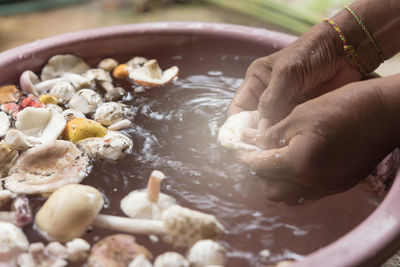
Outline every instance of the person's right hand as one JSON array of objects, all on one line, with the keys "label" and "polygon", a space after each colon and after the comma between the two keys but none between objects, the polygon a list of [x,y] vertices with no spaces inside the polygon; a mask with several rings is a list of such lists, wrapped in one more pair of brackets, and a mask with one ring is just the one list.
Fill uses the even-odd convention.
[{"label": "person's right hand", "polygon": [[361,74],[347,63],[341,43],[337,35],[326,22],[315,26],[308,32],[286,48],[274,54],[255,60],[248,69],[244,81],[236,93],[229,110],[230,115],[245,110],[258,110],[259,129],[265,129],[287,116],[293,109],[298,104],[340,87],[348,83],[362,79]]}]

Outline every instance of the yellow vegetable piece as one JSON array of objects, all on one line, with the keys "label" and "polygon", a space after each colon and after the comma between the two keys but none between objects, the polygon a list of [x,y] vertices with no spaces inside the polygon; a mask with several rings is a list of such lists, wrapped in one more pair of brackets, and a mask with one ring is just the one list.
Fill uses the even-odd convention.
[{"label": "yellow vegetable piece", "polygon": [[124,64],[119,64],[113,71],[113,76],[117,79],[124,79],[128,78],[129,74],[129,72],[128,65]]},{"label": "yellow vegetable piece", "polygon": [[0,104],[8,103],[13,102],[18,102],[20,98],[21,98],[23,94],[22,91],[18,90],[16,86],[14,85],[7,85],[5,86],[0,86]]},{"label": "yellow vegetable piece", "polygon": [[64,133],[64,139],[71,141],[74,143],[78,142],[78,141],[92,137],[104,137],[107,132],[107,128],[106,128],[96,121],[84,118],[75,118],[68,122],[65,128]]},{"label": "yellow vegetable piece", "polygon": [[47,94],[40,96],[39,99],[40,102],[46,104],[56,104],[58,103],[57,98],[54,97],[50,95],[45,95]]}]

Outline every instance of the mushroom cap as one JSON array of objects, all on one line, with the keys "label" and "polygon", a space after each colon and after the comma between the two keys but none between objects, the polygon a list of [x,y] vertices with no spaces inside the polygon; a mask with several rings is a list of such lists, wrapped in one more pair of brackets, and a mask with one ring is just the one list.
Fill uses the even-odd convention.
[{"label": "mushroom cap", "polygon": [[10,126],[10,122],[9,117],[5,112],[0,111],[0,137],[3,137],[7,132]]},{"label": "mushroom cap", "polygon": [[98,65],[98,68],[100,68],[106,71],[111,71],[118,65],[118,61],[112,58],[106,58],[102,60],[101,60]]},{"label": "mushroom cap", "polygon": [[163,212],[172,206],[177,204],[174,198],[166,194],[160,193],[158,197],[158,201],[155,203],[149,201],[146,191],[142,190],[137,190],[131,192],[121,200],[120,205],[122,211],[128,216],[132,218],[145,219],[153,219],[158,220],[162,218]]},{"label": "mushroom cap", "polygon": [[146,62],[142,67],[134,68],[130,71],[129,78],[135,82],[141,85],[148,87],[156,87],[164,85],[172,81],[176,77],[178,76],[179,71],[178,67],[174,66],[168,69],[163,72],[160,68],[156,60],[153,59]]},{"label": "mushroom cap", "polygon": [[227,251],[222,245],[217,242],[207,239],[209,240],[201,240],[195,243],[189,250],[187,254],[187,258],[193,267],[204,267],[210,265],[219,265],[224,266],[226,262],[226,257]]},{"label": "mushroom cap", "polygon": [[10,147],[4,140],[0,140],[0,177],[3,177],[8,175],[9,170],[14,163],[18,156],[18,152]]},{"label": "mushroom cap", "polygon": [[132,122],[131,121],[127,119],[124,119],[120,121],[109,126],[108,129],[109,130],[117,131],[128,127],[132,125]]},{"label": "mushroom cap", "polygon": [[13,102],[18,102],[21,97],[22,97],[23,93],[19,90],[17,88],[15,85],[8,85],[4,86],[0,86],[0,104],[8,103]]},{"label": "mushroom cap", "polygon": [[104,200],[100,192],[93,187],[85,185],[75,184],[69,184],[58,189],[52,194],[36,214],[35,221],[36,226],[44,236],[51,240],[56,240],[61,242],[65,242],[83,235],[91,224],[95,217],[102,208],[104,204]]},{"label": "mushroom cap", "polygon": [[164,242],[171,243],[177,247],[184,247],[189,246],[201,239],[214,239],[216,236],[224,231],[223,225],[212,215],[193,210],[176,205],[174,205],[162,213],[162,220],[167,234],[164,238]]},{"label": "mushroom cap", "polygon": [[68,254],[68,259],[73,262],[85,260],[88,255],[89,249],[90,251],[90,245],[86,240],[79,238],[74,238],[74,239],[66,243],[67,250]]},{"label": "mushroom cap", "polygon": [[0,222],[0,262],[7,263],[13,262],[19,254],[27,250],[29,246],[29,242],[21,229],[10,223],[4,222]]},{"label": "mushroom cap", "polygon": [[140,67],[144,65],[148,60],[147,58],[141,57],[136,57],[138,56],[131,58],[130,60],[126,62],[126,66],[127,65],[134,68]]},{"label": "mushroom cap", "polygon": [[52,192],[61,187],[68,184],[80,183],[87,175],[90,170],[89,160],[87,156],[77,149],[75,145],[70,142],[61,140],[50,142],[31,148],[20,155],[10,170],[9,175],[5,180],[5,187],[12,192],[19,194],[31,194]]},{"label": "mushroom cap", "polygon": [[153,267],[153,266],[149,260],[142,254],[140,254],[127,266],[130,267]]},{"label": "mushroom cap", "polygon": [[218,140],[221,145],[227,148],[235,150],[241,149],[246,150],[260,150],[260,148],[256,146],[246,143],[242,140],[242,136],[244,129],[249,128],[257,128],[256,119],[256,111],[244,111],[230,116],[224,124],[220,129],[218,135]]},{"label": "mushroom cap", "polygon": [[102,102],[102,99],[100,95],[94,91],[90,89],[82,89],[74,94],[70,100],[69,103],[69,107],[79,111],[85,114],[93,112],[97,109],[98,105]]},{"label": "mushroom cap", "polygon": [[88,267],[107,267],[111,266],[116,267],[123,267],[128,266],[129,263],[137,257],[142,254],[148,258],[152,257],[150,252],[144,247],[137,244],[134,237],[130,235],[122,234],[115,234],[104,238],[99,241],[92,247],[88,262]]},{"label": "mushroom cap", "polygon": [[107,129],[99,123],[93,120],[88,119],[84,118],[77,118],[70,120],[67,124],[65,128],[64,134],[64,138],[75,143],[82,140],[93,137],[103,137],[107,134]]},{"label": "mushroom cap", "polygon": [[112,80],[111,76],[108,72],[101,68],[97,68],[95,69],[91,69],[87,70],[84,76],[90,83],[97,81],[100,82],[112,82]]},{"label": "mushroom cap", "polygon": [[5,143],[7,143],[10,147],[10,148],[23,151],[26,150],[35,145],[40,144],[40,141],[36,138],[30,138],[20,131],[15,129],[10,129],[4,138]]},{"label": "mushroom cap", "polygon": [[133,143],[131,139],[127,136],[120,132],[108,130],[106,135],[103,137],[93,137],[82,140],[76,143],[77,147],[87,154],[90,158],[95,159],[103,159],[111,161],[116,161],[124,157],[126,153],[130,153],[132,151]]},{"label": "mushroom cap", "polygon": [[49,94],[57,98],[59,102],[63,103],[67,103],[73,96],[75,93],[75,89],[71,83],[67,81],[61,81],[57,83],[50,89]]},{"label": "mushroom cap", "polygon": [[109,126],[119,122],[127,118],[128,119],[133,119],[133,118],[135,114],[133,109],[126,105],[121,103],[113,102],[109,102],[105,103],[101,103],[96,110],[96,111],[93,116],[94,119],[105,126]]},{"label": "mushroom cap", "polygon": [[161,254],[155,259],[154,263],[154,267],[189,267],[189,263],[181,254],[174,252],[167,252],[162,254]]},{"label": "mushroom cap", "polygon": [[80,57],[70,54],[63,55],[56,55],[50,58],[49,60],[42,70],[41,75],[41,81],[47,80],[58,77],[67,72],[72,73],[81,74],[85,72],[90,68]]},{"label": "mushroom cap", "polygon": [[74,88],[78,90],[80,89],[87,88],[91,86],[91,84],[89,80],[83,76],[79,74],[68,72],[67,72],[63,74],[62,75],[61,77],[70,83],[71,83]]},{"label": "mushroom cap", "polygon": [[18,113],[16,123],[15,122],[16,129],[20,131],[28,137],[36,138],[39,143],[43,143],[53,141],[57,139],[62,133],[65,127],[66,122],[62,114],[45,108],[41,108],[27,107]]},{"label": "mushroom cap", "polygon": [[29,70],[27,70],[23,72],[20,77],[20,86],[22,90],[23,91],[28,94],[31,94],[36,96],[38,95],[35,89],[35,85],[39,83],[40,81],[38,76],[33,72]]}]

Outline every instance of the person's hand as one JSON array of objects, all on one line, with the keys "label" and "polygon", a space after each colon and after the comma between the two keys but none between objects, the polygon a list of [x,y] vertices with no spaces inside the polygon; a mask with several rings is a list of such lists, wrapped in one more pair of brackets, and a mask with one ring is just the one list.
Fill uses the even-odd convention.
[{"label": "person's hand", "polygon": [[361,80],[361,74],[347,63],[343,55],[343,48],[337,35],[326,22],[315,26],[307,33],[286,48],[272,55],[255,60],[248,69],[244,81],[236,93],[229,110],[230,115],[241,111],[259,109],[259,119],[263,119],[263,124],[260,128],[265,128],[279,121],[289,114],[294,107],[300,103],[342,86],[350,82]]},{"label": "person's hand", "polygon": [[[240,157],[257,175],[265,178],[267,196],[272,199],[283,200],[292,197],[299,199],[300,197],[311,198],[346,190],[368,175],[371,171],[396,145],[394,128],[398,123],[392,124],[398,119],[388,113],[388,105],[384,104],[382,91],[388,92],[380,89],[384,78],[352,83],[299,105],[284,119],[270,128],[266,131],[259,131],[249,128],[244,135],[244,140],[262,147],[266,150],[251,152],[243,152]],[[400,86],[394,82],[390,83],[397,86],[397,93]]]}]

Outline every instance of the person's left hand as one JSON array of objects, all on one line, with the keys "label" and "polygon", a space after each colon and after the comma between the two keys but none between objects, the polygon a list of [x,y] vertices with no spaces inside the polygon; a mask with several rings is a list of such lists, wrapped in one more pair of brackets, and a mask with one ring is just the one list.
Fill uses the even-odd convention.
[{"label": "person's left hand", "polygon": [[310,197],[334,193],[346,190],[368,175],[371,170],[396,146],[391,137],[392,126],[387,119],[386,108],[382,103],[379,79],[374,80],[351,83],[339,89],[299,105],[284,119],[264,132],[249,129],[245,133],[244,139],[251,143],[261,146],[266,150],[251,152],[243,152],[240,157],[259,176],[266,177],[266,187],[269,198],[281,201],[289,196],[302,197]]}]

